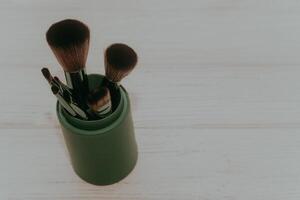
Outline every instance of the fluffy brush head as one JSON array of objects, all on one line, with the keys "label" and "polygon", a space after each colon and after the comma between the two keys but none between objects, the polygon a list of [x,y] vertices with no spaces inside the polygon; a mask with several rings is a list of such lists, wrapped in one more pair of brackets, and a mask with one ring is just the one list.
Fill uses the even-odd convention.
[{"label": "fluffy brush head", "polygon": [[119,82],[132,71],[137,63],[138,58],[136,53],[132,48],[125,44],[118,43],[114,44],[113,44],[106,49],[105,54],[105,72],[106,76],[110,81],[115,82]]},{"label": "fluffy brush head", "polygon": [[88,95],[88,102],[92,110],[96,112],[104,106],[108,104],[111,100],[111,98],[109,90],[107,87],[101,87],[97,88]]},{"label": "fluffy brush head", "polygon": [[70,72],[75,72],[80,70],[84,68],[87,58],[89,46],[90,35],[89,28],[83,23],[77,20],[71,19],[67,19],[58,22],[51,25],[46,34],[46,39],[54,54],[65,71]]}]

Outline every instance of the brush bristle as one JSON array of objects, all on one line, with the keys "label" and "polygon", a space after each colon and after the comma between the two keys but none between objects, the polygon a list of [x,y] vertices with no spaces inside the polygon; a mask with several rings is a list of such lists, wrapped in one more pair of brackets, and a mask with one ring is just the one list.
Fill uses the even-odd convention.
[{"label": "brush bristle", "polygon": [[111,99],[109,89],[106,87],[101,87],[97,88],[88,95],[88,102],[92,109],[96,111],[99,108],[103,106],[108,103]]},{"label": "brush bristle", "polygon": [[115,43],[117,44],[113,44],[106,49],[105,54],[105,72],[108,79],[114,82],[119,82],[126,76],[131,72],[137,63],[137,55],[135,51],[132,48],[125,44],[119,43]]},{"label": "brush bristle", "polygon": [[86,63],[89,45],[89,41],[90,35],[89,28],[83,23],[77,20],[71,19],[67,19],[58,22],[51,25],[46,34],[46,38],[48,43],[59,62],[61,64],[65,71],[70,72],[74,72],[80,70],[84,68]]},{"label": "brush bristle", "polygon": [[55,96],[59,91],[59,88],[57,86],[53,85],[51,88],[52,91]]},{"label": "brush bristle", "polygon": [[56,76],[52,77],[55,78],[53,79],[59,83],[61,83],[60,79]]},{"label": "brush bristle", "polygon": [[51,46],[61,48],[59,47],[64,47],[69,48],[67,47],[72,46],[75,44],[81,44],[86,41],[87,38],[89,38],[89,30],[87,26],[83,23],[77,20],[70,19],[66,19],[53,24],[46,33],[47,41]]},{"label": "brush bristle", "polygon": [[49,68],[42,68],[41,73],[42,71],[43,76],[48,80],[50,79],[51,75],[49,70],[47,69]]},{"label": "brush bristle", "polygon": [[54,76],[53,79],[58,83],[64,85],[64,83],[56,76]]}]

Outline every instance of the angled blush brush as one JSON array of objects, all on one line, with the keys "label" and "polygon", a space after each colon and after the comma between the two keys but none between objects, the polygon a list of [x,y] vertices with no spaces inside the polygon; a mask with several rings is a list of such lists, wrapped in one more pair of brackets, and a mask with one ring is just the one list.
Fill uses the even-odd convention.
[{"label": "angled blush brush", "polygon": [[87,109],[88,107],[86,103],[86,96],[89,90],[88,87],[88,81],[87,76],[85,72],[85,66],[87,58],[89,46],[90,36],[89,28],[83,23],[77,20],[70,19],[66,19],[58,22],[51,25],[46,34],[46,38],[49,45],[65,73],[66,80],[68,87],[72,89],[72,92],[76,102],[81,109]]}]

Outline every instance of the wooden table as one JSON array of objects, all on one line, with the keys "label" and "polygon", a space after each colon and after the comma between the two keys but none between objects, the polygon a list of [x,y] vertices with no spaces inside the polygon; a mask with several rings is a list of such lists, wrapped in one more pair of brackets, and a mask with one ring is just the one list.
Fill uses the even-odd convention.
[{"label": "wooden table", "polygon": [[[0,200],[82,200],[86,199],[161,200],[300,200],[300,195],[300,57],[300,2],[296,0],[285,1],[249,0],[193,0],[186,1],[176,0],[78,1],[41,1],[37,0],[15,1],[3,0],[0,7],[1,37],[1,62],[0,85],[1,90],[0,139]],[[138,68],[122,82],[130,93],[139,151],[138,164],[132,173],[119,183],[104,187],[91,185],[78,178],[73,172],[55,112],[55,99],[40,72],[42,66],[48,66],[53,73],[63,79],[63,73],[45,41],[45,32],[52,23],[65,18],[77,18],[88,24],[91,30],[91,45],[87,66],[88,73],[104,73],[103,62],[103,49],[113,42],[124,42],[133,47],[139,54]]]}]

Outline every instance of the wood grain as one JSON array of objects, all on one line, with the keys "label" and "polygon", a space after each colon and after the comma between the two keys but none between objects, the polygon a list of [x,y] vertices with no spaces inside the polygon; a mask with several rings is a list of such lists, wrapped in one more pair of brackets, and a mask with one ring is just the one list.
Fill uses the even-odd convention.
[{"label": "wood grain", "polygon": [[[298,200],[300,196],[300,85],[299,81],[300,67],[300,24],[300,2],[295,0],[284,1],[252,0],[207,0],[169,1],[165,0],[89,1],[40,1],[36,0],[14,1],[3,0],[0,7],[1,39],[1,60],[0,87],[1,91],[0,138],[0,199],[15,200],[72,199],[171,200],[267,200]],[[45,32],[51,23],[64,18],[78,18],[90,26],[92,39],[87,72],[92,73],[103,73],[103,49],[113,42],[125,42],[137,50],[140,59],[138,68],[122,83],[130,93],[139,151],[139,159],[136,168],[126,179],[114,185],[102,187],[90,185],[79,179],[72,170],[55,113],[55,100],[40,72],[41,67],[48,66],[53,73],[63,78],[62,71],[45,41]]]}]

